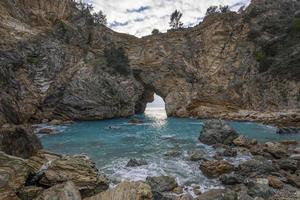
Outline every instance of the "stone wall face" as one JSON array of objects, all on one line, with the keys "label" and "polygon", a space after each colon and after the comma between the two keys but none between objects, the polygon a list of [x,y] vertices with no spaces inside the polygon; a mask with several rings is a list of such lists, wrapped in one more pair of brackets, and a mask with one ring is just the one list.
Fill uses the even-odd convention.
[{"label": "stone wall face", "polygon": [[[276,121],[280,116],[277,112],[283,112],[287,121],[291,121],[295,124],[299,123],[300,95],[300,75],[298,63],[300,56],[299,30],[294,27],[299,17],[299,3],[292,1],[269,0],[255,1],[241,14],[234,13],[216,14],[206,17],[202,23],[192,28],[139,38],[124,34],[120,34],[100,25],[91,24],[70,1],[49,1],[25,0],[11,1],[5,0],[0,3],[0,35],[3,39],[0,44],[0,89],[0,125],[7,122],[18,124],[56,118],[78,120],[89,120],[129,116],[144,110],[147,102],[151,101],[154,92],[163,97],[166,103],[166,109],[169,116],[214,118],[247,119]],[[113,47],[124,49],[129,60],[130,74],[122,74],[116,67],[110,66],[104,52]]]}]

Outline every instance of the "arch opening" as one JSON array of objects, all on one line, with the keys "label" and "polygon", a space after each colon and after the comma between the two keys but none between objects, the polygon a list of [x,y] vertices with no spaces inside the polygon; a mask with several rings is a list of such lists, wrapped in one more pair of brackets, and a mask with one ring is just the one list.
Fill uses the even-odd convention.
[{"label": "arch opening", "polygon": [[167,118],[166,110],[165,107],[165,103],[162,97],[161,97],[155,93],[153,95],[153,101],[146,104],[146,107],[145,112],[144,112],[146,116],[158,118],[163,119]]}]

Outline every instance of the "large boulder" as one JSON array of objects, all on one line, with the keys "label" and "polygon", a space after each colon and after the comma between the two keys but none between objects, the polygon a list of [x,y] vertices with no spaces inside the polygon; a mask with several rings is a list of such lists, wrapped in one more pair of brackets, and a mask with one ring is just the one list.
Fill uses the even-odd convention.
[{"label": "large boulder", "polygon": [[81,196],[80,193],[73,182],[69,181],[64,183],[56,185],[45,190],[36,198],[34,199],[37,200],[81,200]]},{"label": "large boulder", "polygon": [[171,191],[178,186],[178,185],[174,177],[164,176],[159,176],[155,177],[147,177],[146,179],[146,183],[150,185],[152,190],[152,191],[159,192],[164,192]]},{"label": "large boulder", "polygon": [[28,177],[30,173],[30,170],[26,163],[23,159],[5,154],[5,153],[0,151],[0,198],[7,199],[17,199],[16,194],[16,192],[20,190],[25,184]]},{"label": "large boulder", "polygon": [[221,120],[206,120],[204,124],[203,128],[200,134],[199,140],[203,143],[208,145],[212,145],[220,143],[221,144],[230,145],[232,144],[234,139],[235,139],[239,136],[238,135],[234,129],[230,127],[227,123]]},{"label": "large boulder", "polygon": [[279,170],[277,166],[275,165],[273,165],[272,161],[271,161],[264,159],[251,159],[241,164],[237,167],[236,172],[237,174],[245,178],[262,177],[267,177],[270,173],[275,172],[276,172]]},{"label": "large boulder", "polygon": [[218,177],[223,174],[232,172],[234,170],[234,166],[226,161],[222,160],[210,160],[212,161],[207,161],[203,162],[200,164],[200,168],[204,175],[209,176],[207,177],[213,178]]},{"label": "large boulder", "polygon": [[103,173],[99,172],[94,163],[88,158],[84,156],[66,156],[64,157],[58,158],[52,161],[49,165],[47,169],[45,169],[38,182],[41,185],[48,187],[50,187],[63,182],[70,181],[74,182],[74,183],[81,193],[82,197],[88,197],[106,190],[109,186],[109,182]]},{"label": "large boulder", "polygon": [[0,151],[2,151],[6,153],[7,154],[24,158],[28,158],[33,155],[40,149],[42,149],[42,146],[39,140],[30,127],[22,126],[11,126],[4,128],[0,129]]},{"label": "large boulder", "polygon": [[142,182],[123,182],[119,184],[114,188],[101,193],[95,196],[90,197],[85,199],[86,200],[152,200],[152,196],[151,187],[148,185]]}]

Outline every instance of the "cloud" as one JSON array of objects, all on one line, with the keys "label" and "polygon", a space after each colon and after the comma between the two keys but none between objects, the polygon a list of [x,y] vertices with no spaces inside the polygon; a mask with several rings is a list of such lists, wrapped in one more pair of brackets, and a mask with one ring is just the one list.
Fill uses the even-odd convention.
[{"label": "cloud", "polygon": [[156,28],[165,33],[169,27],[169,22],[170,14],[176,9],[180,10],[183,14],[182,21],[186,26],[193,26],[202,21],[208,7],[212,5],[229,5],[232,10],[238,10],[241,6],[250,4],[250,0],[138,0],[140,1],[132,0],[124,0],[120,1],[106,0],[92,0],[95,8],[95,11],[102,10],[107,16],[109,27],[116,31],[135,35],[139,37],[151,34],[152,30]]}]

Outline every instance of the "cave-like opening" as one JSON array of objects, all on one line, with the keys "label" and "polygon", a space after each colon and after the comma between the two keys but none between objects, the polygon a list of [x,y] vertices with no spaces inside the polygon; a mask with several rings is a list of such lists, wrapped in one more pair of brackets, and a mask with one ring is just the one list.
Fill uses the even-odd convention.
[{"label": "cave-like opening", "polygon": [[165,103],[162,97],[161,97],[155,93],[154,94],[153,99],[155,99],[151,102],[147,103],[146,107],[145,112],[144,112],[146,116],[148,116],[158,118],[166,118],[167,116],[165,108]]}]

